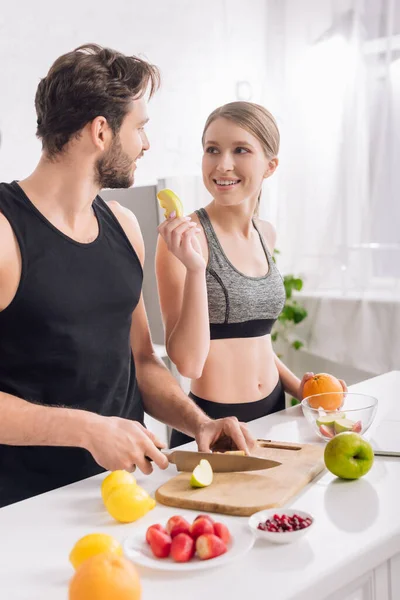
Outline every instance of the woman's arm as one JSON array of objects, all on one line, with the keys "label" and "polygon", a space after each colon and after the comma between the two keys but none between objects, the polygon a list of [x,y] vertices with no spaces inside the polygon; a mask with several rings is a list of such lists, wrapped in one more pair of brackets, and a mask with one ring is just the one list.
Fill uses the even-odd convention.
[{"label": "woman's arm", "polygon": [[[304,384],[305,378],[308,378],[308,372],[304,377],[302,381],[280,360],[276,354],[274,354],[275,361],[279,374],[279,376],[285,391],[292,396],[299,400],[302,400],[302,387]],[[269,222],[260,220],[259,224],[271,255],[273,255],[276,242],[276,232],[274,226]]]},{"label": "woman's arm", "polygon": [[166,220],[159,228],[160,235],[158,240],[156,254],[156,271],[161,311],[165,329],[166,346],[168,355],[182,375],[191,379],[198,379],[201,375],[209,352],[210,342],[208,307],[205,273],[206,264],[202,255],[200,244],[196,238],[198,231],[188,220],[175,218]]}]

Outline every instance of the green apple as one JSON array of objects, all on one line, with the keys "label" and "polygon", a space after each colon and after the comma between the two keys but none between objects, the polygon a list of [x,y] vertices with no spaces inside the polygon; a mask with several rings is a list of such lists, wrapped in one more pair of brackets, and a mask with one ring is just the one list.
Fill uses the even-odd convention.
[{"label": "green apple", "polygon": [[358,479],[367,473],[371,468],[374,461],[374,453],[371,445],[363,437],[356,433],[352,432],[344,432],[338,434],[327,443],[324,454],[324,458],[327,469],[335,475],[343,479]]},{"label": "green apple", "polygon": [[190,483],[192,487],[200,488],[209,486],[212,482],[213,478],[213,470],[208,460],[202,459],[199,464],[194,470],[191,476]]},{"label": "green apple", "polygon": [[316,424],[319,426],[323,425],[332,426],[333,426],[336,420],[345,418],[345,413],[339,412],[333,412],[333,413],[322,415],[316,420]]},{"label": "green apple", "polygon": [[355,424],[355,422],[349,419],[343,418],[339,418],[341,419],[336,419],[334,422],[334,430],[336,434],[337,434],[348,431],[353,431],[353,428]]}]

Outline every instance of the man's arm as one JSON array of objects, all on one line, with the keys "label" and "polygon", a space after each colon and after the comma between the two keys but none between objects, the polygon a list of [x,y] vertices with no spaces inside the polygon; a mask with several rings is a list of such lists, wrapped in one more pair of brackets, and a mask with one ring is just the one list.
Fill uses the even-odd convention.
[{"label": "man's arm", "polygon": [[0,392],[0,443],[15,446],[50,446],[79,447],[88,450],[99,465],[108,470],[124,469],[131,472],[137,465],[146,475],[152,471],[152,466],[145,457],[149,457],[161,468],[168,467],[168,461],[159,450],[163,445],[156,437],[139,423],[116,417],[106,417],[83,410],[44,406],[26,401],[15,396]]},{"label": "man's arm", "polygon": [[86,411],[64,408],[43,406],[29,402],[15,396],[0,392],[0,443],[10,445],[27,446],[31,445],[46,446],[66,446],[85,447],[84,441],[87,436],[95,415]]}]

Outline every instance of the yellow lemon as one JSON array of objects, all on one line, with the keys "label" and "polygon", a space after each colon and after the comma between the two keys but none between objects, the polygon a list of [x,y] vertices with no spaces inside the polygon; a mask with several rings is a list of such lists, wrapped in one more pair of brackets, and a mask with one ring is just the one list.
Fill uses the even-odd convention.
[{"label": "yellow lemon", "polygon": [[125,523],[129,523],[135,521],[145,515],[149,510],[153,509],[156,503],[154,499],[150,497],[146,491],[137,485],[122,484],[118,486],[107,496],[106,507],[110,515],[118,521]]},{"label": "yellow lemon", "polygon": [[181,201],[179,197],[171,190],[167,189],[162,189],[157,194],[157,198],[161,207],[164,209],[164,215],[167,219],[171,213],[175,211],[177,217],[183,217],[183,206]]},{"label": "yellow lemon", "polygon": [[76,569],[86,560],[91,557],[102,553],[107,552],[117,556],[123,556],[122,545],[110,535],[98,533],[87,535],[78,540],[71,551],[69,557],[69,559],[74,568]]},{"label": "yellow lemon", "polygon": [[132,474],[124,470],[117,470],[112,472],[102,481],[101,488],[101,492],[104,503],[106,502],[108,496],[113,489],[119,485],[124,484],[136,484],[136,480]]}]

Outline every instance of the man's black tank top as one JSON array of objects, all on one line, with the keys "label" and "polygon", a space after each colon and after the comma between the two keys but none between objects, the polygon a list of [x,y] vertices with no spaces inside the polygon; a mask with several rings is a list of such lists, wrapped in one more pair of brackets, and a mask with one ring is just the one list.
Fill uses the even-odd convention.
[{"label": "man's black tank top", "polygon": [[[80,243],[65,235],[51,224],[36,208],[16,182],[0,184],[0,209],[11,225],[18,242],[22,259],[22,273],[18,290],[10,305],[0,313],[0,391],[43,405],[82,409],[107,416],[117,416],[143,422],[143,406],[136,379],[135,366],[130,345],[130,333],[132,313],[138,303],[142,289],[143,273],[139,259],[118,221],[102,199],[96,196],[92,206],[99,226],[98,236],[92,243]],[[86,450],[77,448],[0,445],[0,507],[96,474],[103,470]]]}]

